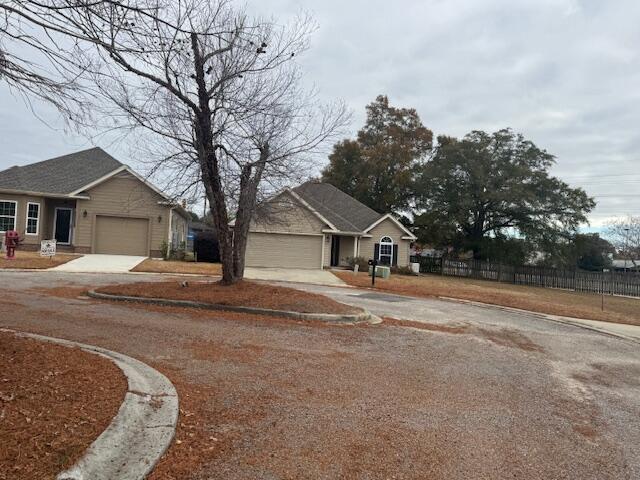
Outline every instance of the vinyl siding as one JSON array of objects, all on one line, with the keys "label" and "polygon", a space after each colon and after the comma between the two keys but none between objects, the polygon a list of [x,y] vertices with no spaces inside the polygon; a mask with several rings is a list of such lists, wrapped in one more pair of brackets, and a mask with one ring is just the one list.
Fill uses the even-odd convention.
[{"label": "vinyl siding", "polygon": [[171,242],[176,242],[173,248],[179,248],[182,243],[187,243],[188,227],[188,222],[184,217],[174,210],[172,212],[171,231]]},{"label": "vinyl siding", "polygon": [[282,234],[249,232],[245,262],[247,267],[272,267],[318,269],[321,265],[322,253],[322,235],[306,235]]},{"label": "vinyl siding", "polygon": [[[92,188],[87,192],[91,200],[77,200],[75,242],[75,246],[90,248],[95,248],[94,234],[97,215],[107,215],[134,218],[143,218],[148,220],[150,225],[150,250],[159,251],[163,241],[168,241],[169,208],[158,203],[165,200],[161,196],[129,173],[123,172]],[[88,211],[85,218],[84,210]]]},{"label": "vinyl siding", "polygon": [[[16,228],[25,245],[32,245],[39,244],[41,240],[45,238],[46,230],[45,198],[25,195],[5,194],[0,192],[0,200],[7,201],[13,201],[17,202],[16,209]],[[26,226],[27,204],[30,202],[40,204],[39,222],[37,235],[26,235]],[[4,241],[4,233],[1,234]]]},{"label": "vinyl siding", "polygon": [[390,219],[386,219],[369,232],[372,237],[362,237],[360,243],[359,256],[363,257],[367,260],[373,258],[374,252],[374,247],[375,243],[379,243],[382,236],[390,236],[393,240],[394,244],[398,245],[398,266],[407,266],[409,263],[409,255],[410,241],[401,239],[402,236],[406,236],[406,233],[402,230]]},{"label": "vinyl siding", "polygon": [[324,236],[324,248],[323,267],[330,267],[331,255],[331,241],[332,235],[328,234],[327,234],[325,235]]},{"label": "vinyl siding", "polygon": [[340,238],[339,263],[340,266],[348,266],[348,259],[354,257],[354,237],[342,236]]},{"label": "vinyl siding", "polygon": [[266,218],[251,223],[250,231],[255,232],[303,233],[309,233],[320,234],[323,229],[329,228],[317,216],[288,193],[284,193],[269,203],[269,210]]}]

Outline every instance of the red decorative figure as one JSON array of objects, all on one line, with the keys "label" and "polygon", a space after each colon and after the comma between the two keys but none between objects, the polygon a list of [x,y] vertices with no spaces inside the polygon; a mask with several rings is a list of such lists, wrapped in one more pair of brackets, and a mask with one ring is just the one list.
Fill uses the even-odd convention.
[{"label": "red decorative figure", "polygon": [[14,230],[10,230],[5,233],[6,258],[8,260],[15,260],[15,252],[17,247],[19,243],[19,233]]}]

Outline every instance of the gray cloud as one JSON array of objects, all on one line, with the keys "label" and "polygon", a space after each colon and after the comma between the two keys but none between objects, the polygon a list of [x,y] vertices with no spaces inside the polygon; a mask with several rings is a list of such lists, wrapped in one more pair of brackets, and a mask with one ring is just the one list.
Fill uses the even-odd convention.
[{"label": "gray cloud", "polygon": [[[611,215],[640,214],[640,135],[638,128],[640,117],[640,28],[640,2],[629,0],[606,2],[595,0],[406,0],[402,1],[274,0],[267,2],[249,1],[249,9],[284,21],[302,10],[311,11],[320,27],[313,39],[311,50],[300,59],[308,86],[316,85],[324,99],[343,98],[355,112],[352,135],[364,122],[364,106],[383,92],[397,105],[416,107],[424,122],[438,134],[462,135],[473,129],[495,130],[509,125],[558,157],[554,172],[572,185],[582,186],[600,202],[591,219],[595,226]],[[86,146],[86,139],[52,130],[37,121],[26,107],[13,99],[0,83],[0,145],[4,154],[0,159],[0,168],[45,158]],[[39,113],[54,125],[61,125],[49,108],[38,106]],[[105,145],[126,161],[126,145]]]}]

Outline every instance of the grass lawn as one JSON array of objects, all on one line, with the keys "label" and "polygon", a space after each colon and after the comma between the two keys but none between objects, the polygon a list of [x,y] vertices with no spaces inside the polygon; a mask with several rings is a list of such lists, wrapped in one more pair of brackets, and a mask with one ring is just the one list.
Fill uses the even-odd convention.
[{"label": "grass lawn", "polygon": [[4,253],[0,257],[0,269],[12,268],[19,269],[46,269],[61,265],[79,257],[79,255],[65,254],[58,254],[53,257],[41,257],[39,252],[25,251],[18,250],[16,253],[16,258],[13,260],[7,260]]},{"label": "grass lawn", "polygon": [[239,306],[310,313],[349,314],[360,313],[360,309],[342,304],[322,295],[289,288],[243,281],[229,286],[224,286],[217,282],[188,282],[187,286],[182,286],[178,281],[113,285],[99,288],[95,290],[102,293],[148,298],[155,298],[196,301],[220,305]]},{"label": "grass lawn", "polygon": [[[422,297],[448,297],[517,308],[548,314],[597,320],[634,325],[640,325],[640,299],[609,296],[605,296],[605,310],[601,311],[601,295],[581,293],[568,291],[515,285],[486,281],[434,275],[427,275],[418,277],[393,275],[390,279],[376,279],[376,289],[394,293]],[[361,287],[371,287],[371,279],[365,272],[355,275],[351,272],[343,272],[333,271],[334,274],[350,285]]]},{"label": "grass lawn", "polygon": [[221,275],[221,264],[216,263],[173,261],[167,261],[156,259],[146,259],[134,268],[132,271],[136,272],[159,273],[197,274],[198,275]]}]

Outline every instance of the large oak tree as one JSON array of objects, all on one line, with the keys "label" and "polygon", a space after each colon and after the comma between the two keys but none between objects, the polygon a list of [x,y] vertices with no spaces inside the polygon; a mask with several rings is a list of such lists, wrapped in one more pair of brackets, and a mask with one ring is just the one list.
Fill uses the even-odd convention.
[{"label": "large oak tree", "polygon": [[323,172],[322,179],[349,194],[371,208],[381,213],[393,212],[404,213],[411,210],[413,198],[413,183],[417,169],[431,149],[433,133],[423,125],[415,109],[393,107],[386,96],[381,95],[373,102],[367,106],[367,117],[365,125],[358,133],[356,140],[345,140],[336,144],[329,158],[330,163]]},{"label": "large oak tree", "polygon": [[552,243],[572,236],[580,224],[587,221],[586,214],[594,208],[595,202],[581,189],[570,188],[567,184],[549,174],[549,170],[555,161],[552,155],[508,128],[491,134],[480,131],[473,131],[461,139],[440,137],[432,159],[424,165],[417,181],[418,205],[423,211],[415,220],[421,239],[441,245],[453,245],[459,248],[472,250],[475,258],[483,257],[483,247],[494,238],[523,237],[534,243]]}]

